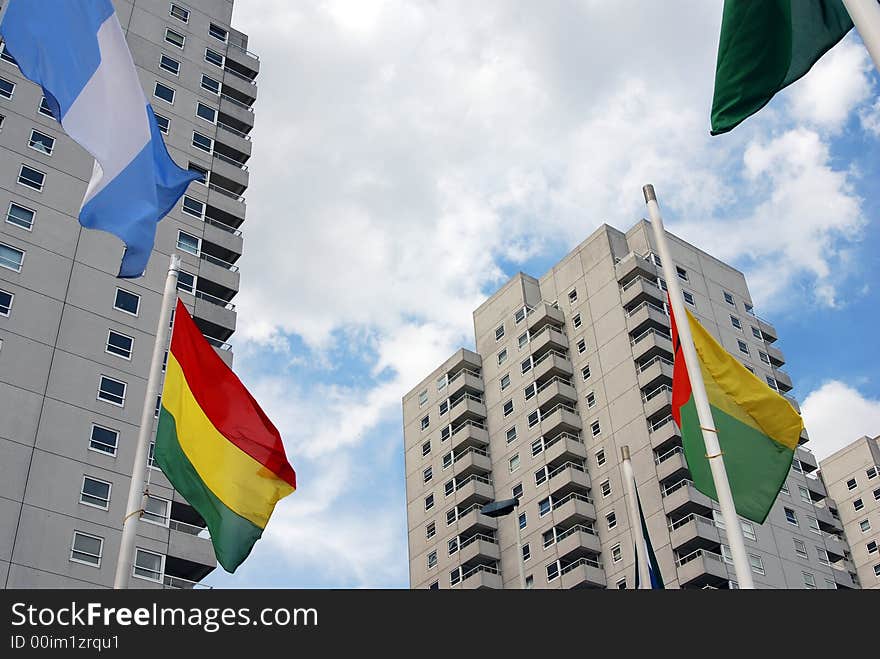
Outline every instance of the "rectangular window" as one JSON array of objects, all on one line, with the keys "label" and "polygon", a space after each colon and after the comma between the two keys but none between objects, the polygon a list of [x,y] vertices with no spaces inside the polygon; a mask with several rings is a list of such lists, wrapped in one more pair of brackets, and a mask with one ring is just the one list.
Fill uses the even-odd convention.
[{"label": "rectangular window", "polygon": [[421,419],[421,430],[426,430],[429,426],[429,415],[427,415]]},{"label": "rectangular window", "polygon": [[805,559],[809,557],[808,556],[807,549],[805,543],[801,540],[796,538],[793,540],[796,554],[800,557]]},{"label": "rectangular window", "polygon": [[740,331],[742,331],[742,324],[739,318],[735,316],[731,315],[729,317],[732,326]]},{"label": "rectangular window", "polygon": [[116,456],[118,442],[118,432],[114,430],[95,425],[92,425],[89,443],[89,449],[110,455]]},{"label": "rectangular window", "polygon": [[498,365],[502,365],[507,358],[507,351],[508,350],[504,349],[497,354],[497,361]]},{"label": "rectangular window", "polygon": [[217,124],[217,110],[203,103],[199,102],[197,104],[196,115],[200,118],[213,124]]},{"label": "rectangular window", "polygon": [[816,549],[818,558],[818,562],[823,565],[830,565],[830,563],[827,552],[823,547],[816,546]]},{"label": "rectangular window", "polygon": [[521,372],[524,374],[529,371],[532,367],[532,365],[531,358],[528,358],[521,363]]},{"label": "rectangular window", "polygon": [[205,204],[197,199],[184,195],[182,206],[182,211],[197,218],[202,219],[204,218]]},{"label": "rectangular window", "polygon": [[611,547],[612,562],[615,563],[622,561],[622,552],[621,547],[619,543],[618,543]]},{"label": "rectangular window", "polygon": [[165,556],[163,555],[137,548],[133,569],[133,576],[147,580],[162,583],[164,574],[164,564]]},{"label": "rectangular window", "polygon": [[134,339],[133,338],[117,332],[113,330],[109,330],[107,342],[105,349],[106,353],[114,354],[127,360],[131,360]]},{"label": "rectangular window", "polygon": [[515,314],[514,319],[515,317],[515,324],[517,324],[523,320],[526,316],[526,312],[525,308],[520,308]]},{"label": "rectangular window", "polygon": [[871,541],[866,544],[866,549],[869,554],[876,553],[878,550],[878,545],[877,541]]},{"label": "rectangular window", "polygon": [[111,483],[96,479],[88,476],[84,476],[80,496],[80,503],[106,510],[109,508],[109,504],[112,485]]},{"label": "rectangular window", "polygon": [[434,505],[434,498],[433,494],[427,496],[424,501],[424,505],[425,511],[430,510]]},{"label": "rectangular window", "polygon": [[203,89],[219,96],[221,92],[221,83],[215,79],[212,78],[202,73],[200,85]]},{"label": "rectangular window", "polygon": [[509,373],[503,376],[500,380],[500,387],[502,391],[506,389],[511,383],[511,381]]},{"label": "rectangular window", "polygon": [[185,36],[169,28],[166,28],[165,35],[165,41],[181,49],[183,49],[185,45]]},{"label": "rectangular window", "polygon": [[572,289],[568,294],[568,299],[570,304],[572,304],[577,301],[577,291],[576,289]]},{"label": "rectangular window", "polygon": [[612,512],[608,514],[607,513],[606,518],[607,527],[609,530],[616,527],[616,516],[615,512]]},{"label": "rectangular window", "polygon": [[101,376],[97,398],[104,401],[121,407],[124,406],[127,384],[123,382],[105,376]]},{"label": "rectangular window", "polygon": [[534,473],[535,482],[536,486],[540,485],[547,480],[547,467],[542,467]]},{"label": "rectangular window", "polygon": [[0,290],[0,316],[8,317],[10,314],[13,302],[14,296],[13,294],[6,291]]},{"label": "rectangular window", "polygon": [[545,498],[540,500],[538,505],[539,507],[539,516],[543,516],[547,514],[551,511],[552,507],[549,498]]},{"label": "rectangular window", "polygon": [[808,524],[809,531],[819,534],[821,533],[817,518],[811,516],[807,516]]},{"label": "rectangular window", "polygon": [[589,392],[586,397],[586,403],[588,408],[592,408],[596,403],[596,398],[594,392]]},{"label": "rectangular window", "polygon": [[760,361],[768,365],[770,365],[770,361],[769,356],[768,354],[762,351],[759,351],[759,357]]},{"label": "rectangular window", "polygon": [[794,510],[788,508],[784,508],[785,517],[788,522],[793,525],[798,526],[798,520],[796,514]]},{"label": "rectangular window", "polygon": [[874,479],[877,475],[877,467],[873,466],[866,470],[866,475],[869,480]]},{"label": "rectangular window", "polygon": [[437,552],[432,550],[427,556],[427,568],[434,568],[437,564]]},{"label": "rectangular window", "polygon": [[857,485],[857,482],[855,478],[850,478],[852,479],[847,480],[846,485],[849,491],[850,490],[856,489]]},{"label": "rectangular window", "polygon": [[495,329],[495,340],[497,341],[503,338],[505,334],[505,329],[503,325],[502,323],[502,325]]},{"label": "rectangular window", "polygon": [[0,78],[0,97],[8,99],[11,99],[14,93],[15,88],[15,84],[5,79]]},{"label": "rectangular window", "polygon": [[516,440],[517,434],[516,428],[515,426],[508,429],[506,433],[506,439],[508,444]]},{"label": "rectangular window", "polygon": [[512,400],[509,400],[504,403],[503,408],[503,414],[505,417],[513,413],[514,409],[514,405]]},{"label": "rectangular window", "polygon": [[0,242],[0,266],[12,270],[16,272],[20,272],[22,267],[25,252]]},{"label": "rectangular window", "polygon": [[520,529],[522,529],[526,528],[527,524],[527,514],[524,512],[518,515],[518,524]]},{"label": "rectangular window", "polygon": [[582,339],[578,341],[577,345],[577,349],[579,354],[583,354],[586,350],[586,346],[585,341],[586,340]]},{"label": "rectangular window", "polygon": [[71,549],[70,561],[84,564],[96,567],[100,567],[102,555],[103,542],[103,538],[75,531],[73,537]]},{"label": "rectangular window", "polygon": [[18,178],[18,183],[38,191],[42,191],[45,179],[45,173],[39,171],[22,164]]},{"label": "rectangular window", "polygon": [[751,326],[752,332],[754,337],[760,340],[763,340],[763,337],[761,331],[757,328],[753,326]]},{"label": "rectangular window", "polygon": [[170,120],[163,116],[154,113],[155,118],[160,132],[166,135],[169,133],[170,127]]},{"label": "rectangular window", "polygon": [[171,16],[185,23],[189,23],[188,22],[190,11],[179,5],[171,3],[169,12]]},{"label": "rectangular window", "polygon": [[28,145],[29,147],[46,155],[51,156],[54,150],[55,138],[35,130],[32,130]]},{"label": "rectangular window", "polygon": [[523,487],[521,483],[519,483],[512,488],[512,494],[513,498],[521,498],[523,495]]},{"label": "rectangular window", "polygon": [[195,294],[197,277],[193,274],[180,269],[178,275],[177,290],[191,294]]},{"label": "rectangular window", "polygon": [[435,522],[430,522],[426,527],[426,539],[432,538],[436,533],[436,526]]},{"label": "rectangular window", "polygon": [[600,448],[595,454],[597,466],[601,466],[605,464],[606,459],[604,450]]},{"label": "rectangular window", "polygon": [[451,433],[450,426],[449,427],[448,425],[441,428],[441,442],[445,441],[450,437]]},{"label": "rectangular window", "polygon": [[754,315],[753,306],[753,305],[748,303],[744,303],[744,308],[747,314]]},{"label": "rectangular window", "polygon": [[160,57],[159,68],[164,70],[176,76],[179,76],[180,66],[180,62],[166,55],[162,54]]},{"label": "rectangular window", "polygon": [[209,35],[225,43],[226,43],[228,35],[227,30],[213,23],[211,23],[209,27]]},{"label": "rectangular window", "polygon": [[147,522],[161,526],[167,527],[169,525],[170,513],[170,501],[150,495],[148,495],[147,499],[141,519]]},{"label": "rectangular window", "polygon": [[733,295],[725,291],[724,290],[723,295],[725,300],[728,304],[736,306],[735,305],[735,303]]},{"label": "rectangular window", "polygon": [[422,453],[423,457],[428,455],[431,451],[431,443],[432,442],[428,441],[422,444]]},{"label": "rectangular window", "polygon": [[581,326],[582,322],[580,314],[579,313],[574,316],[573,316],[572,320],[574,328],[578,328]]},{"label": "rectangular window", "polygon": [[531,428],[538,424],[540,420],[540,414],[538,410],[535,410],[529,414],[527,418],[528,427]]},{"label": "rectangular window", "polygon": [[806,572],[802,572],[803,577],[806,588],[810,589],[814,589],[817,587],[816,584],[814,574]]},{"label": "rectangular window", "polygon": [[529,336],[528,332],[521,334],[518,338],[518,346],[519,348],[523,348],[529,341]]},{"label": "rectangular window", "polygon": [[865,533],[870,532],[871,528],[870,520],[866,519],[859,522],[859,526],[861,533]]},{"label": "rectangular window", "polygon": [[679,266],[676,266],[676,272],[679,278],[683,281],[687,282],[689,279],[687,271],[683,268]]},{"label": "rectangular window", "polygon": [[50,118],[55,119],[52,109],[51,109],[45,96],[41,96],[41,100],[38,108],[38,112]]},{"label": "rectangular window", "polygon": [[739,340],[737,341],[738,345],[739,351],[747,355],[751,355],[748,346],[745,341]]},{"label": "rectangular window", "polygon": [[528,385],[524,390],[524,394],[525,400],[529,400],[530,398],[535,396],[537,392],[537,384],[534,382]]},{"label": "rectangular window", "polygon": [[182,231],[178,231],[178,236],[176,246],[180,250],[191,254],[197,256],[199,255],[200,247],[200,239],[197,237]]},{"label": "rectangular window", "polygon": [[600,422],[597,420],[591,424],[591,431],[593,436],[597,436],[601,433]]},{"label": "rectangular window", "polygon": [[753,571],[758,574],[763,575],[765,574],[762,558],[757,555],[750,554],[749,557],[750,564]]},{"label": "rectangular window", "polygon": [[423,472],[423,479],[424,483],[425,483],[429,482],[432,478],[432,467],[428,466]]},{"label": "rectangular window", "polygon": [[765,376],[765,379],[769,387],[774,390],[778,391],[778,386],[774,378],[770,376]]},{"label": "rectangular window", "polygon": [[444,484],[444,492],[446,496],[450,495],[454,492],[455,488],[455,479],[451,479]]},{"label": "rectangular window", "polygon": [[205,61],[212,64],[222,68],[224,64],[224,56],[221,54],[206,47],[205,56]]},{"label": "rectangular window", "polygon": [[520,459],[518,453],[509,459],[509,472],[512,473],[518,469],[520,465]]},{"label": "rectangular window", "polygon": [[16,66],[18,66],[16,61],[8,51],[5,43],[0,39],[0,59],[8,62]]},{"label": "rectangular window", "polygon": [[173,104],[175,95],[175,89],[156,81],[154,89],[154,96],[170,104]]},{"label": "rectangular window", "polygon": [[603,498],[612,495],[612,490],[610,480],[606,480],[602,482],[600,487]]},{"label": "rectangular window", "polygon": [[33,226],[35,215],[35,211],[31,210],[13,202],[11,203],[6,216],[6,222],[30,231]]},{"label": "rectangular window", "polygon": [[524,562],[530,559],[530,547],[528,543],[526,543],[522,548],[522,559]]},{"label": "rectangular window", "polygon": [[590,368],[589,364],[582,368],[582,377],[584,381],[588,380],[589,379],[591,374],[590,372]]},{"label": "rectangular window", "polygon": [[863,509],[864,505],[863,500],[860,498],[853,501],[853,506],[855,511],[859,511]]},{"label": "rectangular window", "polygon": [[559,573],[559,567],[558,562],[554,562],[546,566],[547,577],[548,583],[558,577]]},{"label": "rectangular window", "polygon": [[695,299],[692,293],[691,293],[687,291],[682,292],[685,302],[688,304],[695,307]]},{"label": "rectangular window", "polygon": [[141,303],[141,296],[134,293],[130,293],[119,288],[116,288],[116,298],[113,302],[113,308],[130,314],[133,316],[137,316]]}]

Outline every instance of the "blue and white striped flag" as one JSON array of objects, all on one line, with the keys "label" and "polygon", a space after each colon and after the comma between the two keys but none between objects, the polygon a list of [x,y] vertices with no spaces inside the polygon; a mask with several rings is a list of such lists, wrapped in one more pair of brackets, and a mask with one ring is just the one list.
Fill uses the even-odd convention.
[{"label": "blue and white striped flag", "polygon": [[178,167],[170,157],[159,132],[153,112],[143,93],[127,43],[110,0],[11,0],[0,28],[7,49],[16,60],[24,76],[41,86],[49,107],[68,135],[95,157],[93,172],[81,206],[79,221],[85,227],[103,230],[118,236],[126,245],[118,277],[139,277],[144,273],[153,247],[157,224],[173,207],[197,174]]}]

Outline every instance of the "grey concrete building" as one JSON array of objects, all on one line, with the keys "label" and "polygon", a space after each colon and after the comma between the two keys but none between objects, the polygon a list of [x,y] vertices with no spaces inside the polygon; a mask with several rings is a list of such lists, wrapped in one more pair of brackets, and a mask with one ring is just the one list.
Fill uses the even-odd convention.
[{"label": "grey concrete building", "polygon": [[831,514],[841,521],[850,549],[846,563],[847,567],[863,588],[880,589],[880,436],[873,437],[863,436],[820,462],[820,474],[828,493]]},{"label": "grey concrete building", "polygon": [[[148,100],[152,103],[173,160],[207,175],[205,183],[191,183],[185,197],[159,225],[155,248],[144,278],[116,279],[123,244],[110,234],[81,228],[76,218],[92,167],[92,158],[66,135],[44,105],[39,87],[23,78],[9,52],[0,54],[0,234],[0,585],[7,587],[112,587],[141,410],[169,255],[177,252],[184,260],[178,290],[202,330],[228,364],[232,358],[227,341],[237,325],[233,299],[239,288],[237,261],[241,253],[248,171],[259,59],[247,50],[247,36],[231,28],[233,0],[115,0],[115,6]],[[158,468],[150,468],[150,501],[139,531],[133,588],[192,587],[216,566],[215,558],[201,518],[171,487]]]},{"label": "grey concrete building", "polygon": [[[634,580],[633,544],[622,482],[620,447],[628,444],[648,527],[667,588],[736,587],[724,528],[717,505],[692,487],[671,410],[672,349],[663,282],[648,223],[642,220],[625,233],[604,225],[539,279],[519,273],[474,311],[475,350],[459,350],[403,397],[410,582],[412,588],[519,588],[519,555],[515,523],[520,526],[526,588],[633,588]],[[828,513],[823,482],[814,476],[819,465],[809,450],[801,445],[785,488],[764,525],[742,522],[756,583],[761,588],[854,588],[850,573],[842,565],[845,549],[840,522]],[[762,379],[785,395],[793,389],[772,324],[756,316],[743,274],[670,234],[671,248],[688,306],[721,343]],[[517,513],[492,520],[479,512],[483,503],[513,497],[520,499]]]}]

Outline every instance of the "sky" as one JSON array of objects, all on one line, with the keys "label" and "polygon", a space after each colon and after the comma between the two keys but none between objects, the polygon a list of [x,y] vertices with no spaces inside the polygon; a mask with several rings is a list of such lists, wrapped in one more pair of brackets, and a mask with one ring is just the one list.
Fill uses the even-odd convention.
[{"label": "sky", "polygon": [[518,270],[538,277],[604,222],[625,231],[645,214],[641,185],[655,184],[667,229],[744,271],[758,313],[775,324],[810,436],[809,447],[821,458],[861,436],[880,434],[880,374],[874,345],[880,318],[880,212],[872,196],[880,173],[880,79],[854,31],[822,59],[812,71],[731,133],[710,138],[708,129],[722,2],[701,0],[654,2],[631,0],[527,1],[238,0],[232,21],[261,58],[240,294],[234,368],[280,430],[298,479],[298,491],[280,502],[262,539],[234,576],[217,569],[205,582],[216,587],[407,588],[408,574],[401,397],[458,348],[474,346],[472,311]]}]

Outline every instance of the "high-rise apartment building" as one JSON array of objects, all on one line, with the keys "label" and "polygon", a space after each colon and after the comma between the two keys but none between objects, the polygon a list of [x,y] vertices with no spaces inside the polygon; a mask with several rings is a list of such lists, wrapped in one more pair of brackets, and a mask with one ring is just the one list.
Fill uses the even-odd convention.
[{"label": "high-rise apartment building", "polygon": [[[403,398],[410,579],[412,588],[520,588],[519,564],[522,560],[526,588],[633,588],[634,579],[633,543],[622,481],[620,447],[628,444],[641,501],[666,587],[736,587],[735,578],[719,507],[692,486],[671,410],[672,349],[664,283],[647,221],[641,221],[625,233],[604,225],[539,279],[518,273],[474,312],[475,352],[461,348]],[[800,446],[785,488],[764,525],[741,521],[756,583],[761,588],[853,588],[850,572],[839,568],[845,552],[840,522],[827,513],[824,484],[812,474],[819,468],[809,449]],[[792,387],[773,325],[755,315],[745,278],[740,272],[670,234],[670,246],[688,307],[714,336],[762,380],[785,395]],[[480,513],[486,502],[517,497],[518,511],[506,517],[490,518]]]},{"label": "high-rise apartment building", "polygon": [[826,486],[832,510],[842,523],[851,554],[847,556],[847,567],[856,577],[862,588],[880,589],[880,436],[874,437],[863,436],[820,462],[820,474]]},{"label": "high-rise apartment building", "polygon": [[[182,262],[178,291],[201,329],[228,364],[232,358],[227,341],[236,327],[234,299],[239,288],[238,259],[241,253],[248,171],[259,59],[247,50],[247,36],[231,28],[233,0],[116,0],[114,4],[148,100],[152,104],[171,156],[179,165],[204,173],[205,183],[192,182],[185,196],[159,224],[154,250],[145,277],[126,280],[116,278],[124,246],[111,234],[81,228],[76,218],[94,160],[67,136],[52,116],[37,86],[23,78],[9,52],[0,52],[0,200],[4,216],[0,221],[0,585],[7,587],[112,587],[151,353],[170,254],[180,254]],[[217,565],[202,519],[171,487],[160,470],[151,467],[148,503],[139,530],[132,587],[192,587]]]}]

